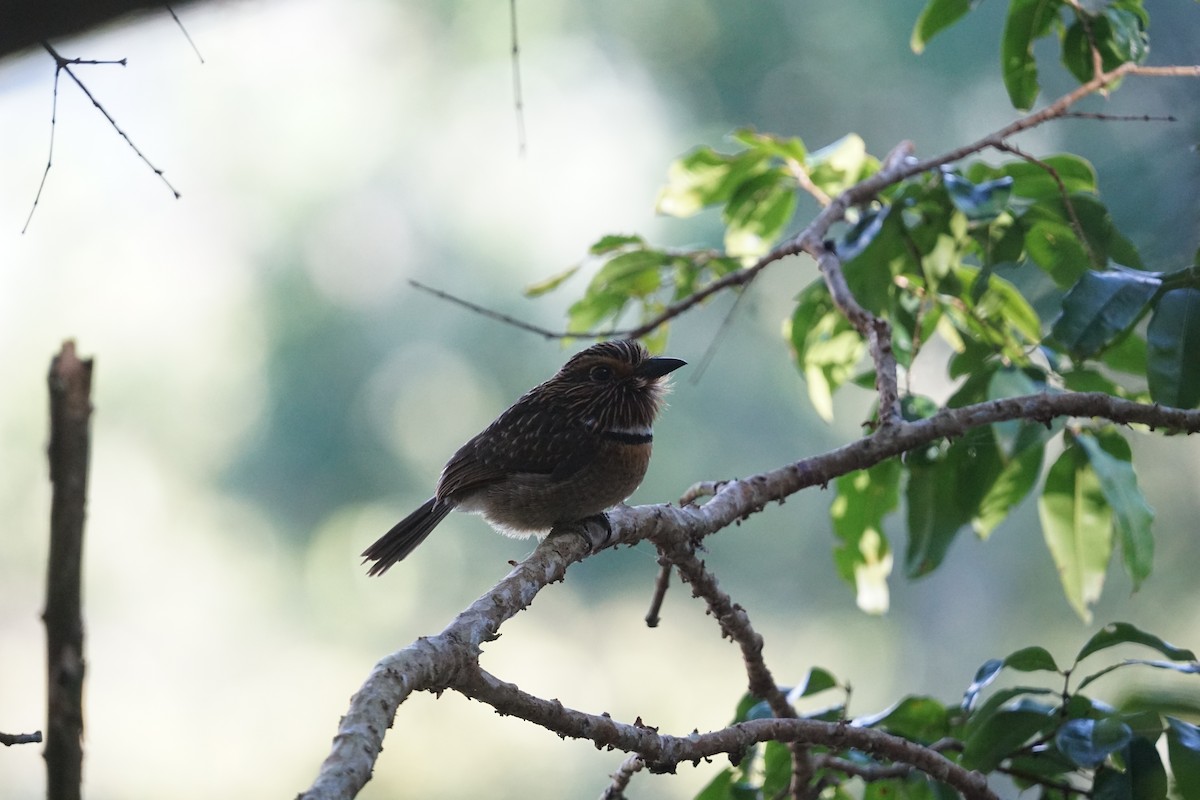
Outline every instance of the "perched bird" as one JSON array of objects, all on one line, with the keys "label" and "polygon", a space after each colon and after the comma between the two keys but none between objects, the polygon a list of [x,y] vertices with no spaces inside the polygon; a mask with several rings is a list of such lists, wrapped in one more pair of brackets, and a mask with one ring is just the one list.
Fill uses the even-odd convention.
[{"label": "perched bird", "polygon": [[369,575],[381,574],[416,548],[452,509],[478,514],[503,533],[518,537],[546,534],[554,525],[584,519],[622,502],[637,488],[646,473],[652,449],[652,425],[667,389],[665,376],[687,363],[675,358],[653,357],[635,340],[600,342],[574,355],[551,379],[527,392],[483,431],[460,448],[444,467],[433,496],[363,552],[366,561],[373,561]]}]

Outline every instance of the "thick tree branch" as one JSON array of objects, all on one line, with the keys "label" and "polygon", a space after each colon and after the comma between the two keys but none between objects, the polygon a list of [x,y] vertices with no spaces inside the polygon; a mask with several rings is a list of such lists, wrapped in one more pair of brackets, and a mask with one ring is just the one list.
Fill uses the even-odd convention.
[{"label": "thick tree branch", "polygon": [[51,800],[78,800],[81,788],[83,712],[82,697],[85,670],[81,577],[88,468],[91,403],[92,361],[78,359],[73,341],[67,341],[52,362],[48,378],[50,398],[50,434],[48,451],[52,496],[46,602],[43,617],[47,633],[48,711],[46,734],[47,797]]},{"label": "thick tree branch", "polygon": [[679,736],[660,734],[656,728],[643,724],[620,723],[605,715],[598,716],[567,708],[557,701],[538,698],[501,681],[482,670],[463,674],[458,689],[468,696],[492,706],[501,714],[517,716],[564,736],[591,740],[595,745],[639,754],[650,771],[672,773],[680,763],[695,762],[721,754],[728,754],[737,759],[752,745],[768,741],[793,742],[841,749],[853,748],[885,761],[907,764],[956,789],[971,800],[997,800],[982,776],[964,769],[932,749],[881,731],[843,723],[794,718],[790,719],[770,718],[739,723],[717,731]]},{"label": "thick tree branch", "polygon": [[1100,393],[1062,393],[1007,398],[948,410],[915,422],[900,422],[829,452],[739,480],[703,484],[693,495],[712,495],[703,506],[620,506],[608,512],[609,529],[594,524],[568,527],[545,540],[533,554],[435,636],[423,638],[379,662],[354,698],[312,787],[300,796],[309,800],[352,797],[366,784],[398,707],[412,691],[452,688],[493,705],[500,713],[513,714],[567,735],[640,754],[653,769],[722,753],[738,753],[751,744],[771,739],[862,749],[878,757],[909,764],[977,799],[993,799],[978,777],[962,771],[933,750],[871,730],[798,719],[757,720],[709,734],[681,738],[660,736],[652,727],[621,723],[605,716],[570,714],[559,702],[530,697],[479,670],[477,661],[482,645],[496,637],[503,622],[527,607],[542,588],[563,578],[568,566],[605,547],[651,539],[659,543],[693,543],[797,492],[939,440],[958,437],[979,426],[1020,418],[1045,423],[1062,416],[1106,419],[1120,424],[1139,424],[1186,433],[1200,432],[1200,412],[1142,404]]}]

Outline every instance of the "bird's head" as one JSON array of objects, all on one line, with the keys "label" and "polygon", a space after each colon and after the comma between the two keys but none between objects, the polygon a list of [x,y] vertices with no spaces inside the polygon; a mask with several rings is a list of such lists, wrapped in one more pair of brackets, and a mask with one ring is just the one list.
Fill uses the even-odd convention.
[{"label": "bird's head", "polygon": [[660,408],[667,389],[667,375],[687,363],[678,358],[652,357],[643,345],[633,340],[614,340],[595,344],[573,356],[546,385],[554,387],[570,405],[572,413],[577,413],[598,428],[621,430],[648,429]]}]

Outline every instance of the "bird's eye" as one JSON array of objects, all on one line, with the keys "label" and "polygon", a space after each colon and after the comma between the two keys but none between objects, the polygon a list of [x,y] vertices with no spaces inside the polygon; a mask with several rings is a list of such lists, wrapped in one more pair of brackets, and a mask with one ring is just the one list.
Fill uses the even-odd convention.
[{"label": "bird's eye", "polygon": [[612,367],[605,365],[598,365],[591,368],[589,375],[590,379],[597,382],[606,382],[612,379],[614,373]]}]

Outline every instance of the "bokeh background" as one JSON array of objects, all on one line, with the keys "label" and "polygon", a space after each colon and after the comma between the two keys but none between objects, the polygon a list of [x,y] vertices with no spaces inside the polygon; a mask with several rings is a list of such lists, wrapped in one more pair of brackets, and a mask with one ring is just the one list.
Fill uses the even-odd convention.
[{"label": "bokeh background", "polygon": [[[518,157],[506,2],[250,0],[181,6],[181,18],[206,59],[202,65],[166,12],[56,46],[67,57],[129,59],[129,66],[77,67],[90,89],[184,196],[177,202],[65,77],[59,88],[54,165],[27,234],[20,233],[46,161],[54,63],[39,51],[0,61],[0,665],[0,728],[14,733],[43,726],[42,600],[48,509],[45,370],[65,337],[96,358],[94,437],[86,565],[88,660],[85,794],[92,799],[289,797],[311,782],[349,697],[379,657],[443,625],[529,551],[529,543],[496,537],[475,517],[452,517],[413,557],[381,579],[366,580],[356,554],[430,492],[443,459],[527,388],[552,374],[569,350],[413,291],[410,277],[554,328],[587,276],[538,301],[523,298],[522,287],[578,261],[601,234],[636,231],[672,245],[716,241],[715,219],[658,220],[652,206],[670,160],[698,144],[724,145],[736,126],[802,137],[812,149],[855,131],[878,156],[906,138],[927,156],[980,136],[1014,118],[997,75],[1003,3],[986,4],[916,57],[907,45],[920,0],[523,2],[518,10],[528,152]],[[1029,502],[985,544],[964,533],[939,572],[914,584],[895,577],[890,615],[868,618],[833,574],[827,492],[810,491],[710,540],[709,563],[766,636],[768,662],[786,683],[819,664],[854,685],[851,713],[874,713],[907,692],[955,700],[982,661],[1034,643],[1067,660],[1102,621],[1129,619],[1182,646],[1200,646],[1197,442],[1136,435],[1135,448],[1145,491],[1158,512],[1156,572],[1137,594],[1116,564],[1092,626],[1081,623],[1062,598]],[[485,667],[505,679],[569,705],[682,733],[724,724],[745,687],[739,656],[684,588],[671,592],[658,630],[642,624],[657,565],[642,546],[588,560],[510,624],[484,654]],[[825,450],[858,435],[868,398],[846,389],[833,426],[814,416],[779,330],[792,298],[816,273],[798,258],[769,270],[738,307],[707,369],[680,373],[639,502],[670,501],[695,480],[742,476]],[[417,696],[403,706],[365,797],[596,797],[622,758],[497,715],[458,696]],[[1090,110],[1178,116],[1175,124],[1066,120],[1020,137],[1032,153],[1079,152],[1097,164],[1105,200],[1153,269],[1189,264],[1200,232],[1199,83],[1135,80]],[[1179,0],[1152,4],[1153,63],[1200,61],[1196,5]],[[723,297],[674,326],[669,353],[699,363],[732,303]],[[0,752],[0,798],[41,796],[42,759],[28,746]],[[720,768],[718,763],[635,780],[638,797],[688,798]],[[942,398],[950,389],[932,357],[912,388]],[[1070,86],[1045,42],[1043,76],[1050,97]],[[1112,677],[1097,692],[1114,699],[1134,689]],[[1135,674],[1140,686],[1159,686],[1163,676]]]}]

